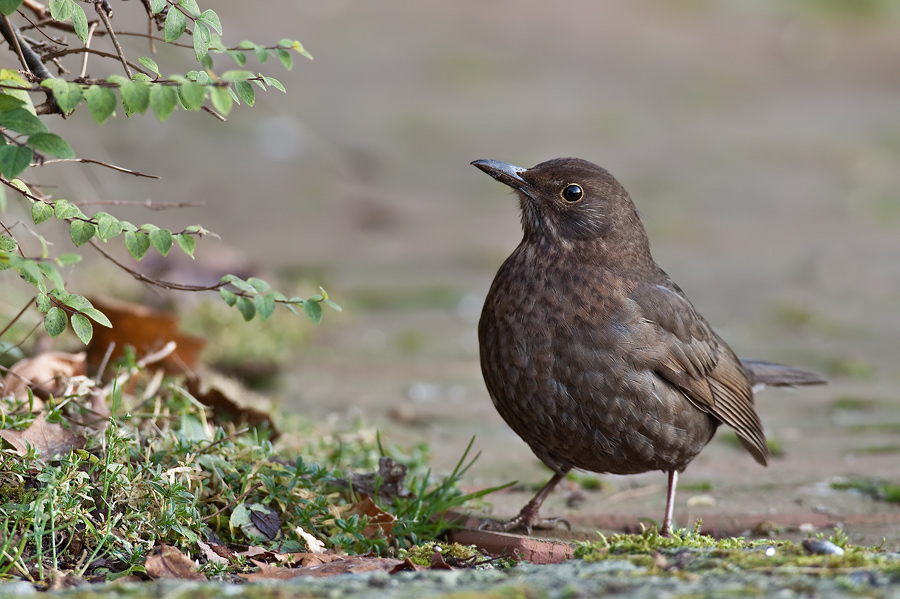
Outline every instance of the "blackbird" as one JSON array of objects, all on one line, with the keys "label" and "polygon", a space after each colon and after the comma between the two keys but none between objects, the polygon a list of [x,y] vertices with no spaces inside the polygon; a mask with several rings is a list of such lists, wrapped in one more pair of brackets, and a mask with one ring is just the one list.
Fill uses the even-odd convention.
[{"label": "blackbird", "polygon": [[488,293],[478,327],[481,367],[487,388],[498,413],[555,474],[516,517],[494,529],[549,527],[566,522],[563,518],[541,519],[538,509],[555,486],[573,468],[601,473],[632,474],[660,470],[668,473],[668,494],[662,534],[670,532],[677,477],[709,442],[720,424],[728,424],[756,461],[765,466],[770,456],[760,419],[754,409],[754,388],[766,385],[791,385],[824,383],[816,374],[768,362],[740,360],[689,302],[683,292],[652,259],[645,229],[627,192],[605,169],[578,158],[557,158],[527,169],[492,160],[477,160],[471,164],[518,192],[524,238],[500,268]]}]

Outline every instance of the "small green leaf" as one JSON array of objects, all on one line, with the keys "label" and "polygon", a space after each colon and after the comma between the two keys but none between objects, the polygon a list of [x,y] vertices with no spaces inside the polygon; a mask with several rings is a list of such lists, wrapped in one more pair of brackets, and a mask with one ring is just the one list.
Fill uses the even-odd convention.
[{"label": "small green leaf", "polygon": [[45,278],[49,280],[55,287],[62,287],[65,283],[59,271],[51,264],[46,262],[38,263],[38,267]]},{"label": "small green leaf", "polygon": [[0,93],[0,112],[8,112],[21,107],[26,103],[22,100],[6,93]]},{"label": "small green leaf", "polygon": [[81,295],[75,294],[70,294],[66,293],[65,295],[60,294],[58,298],[60,302],[76,311],[80,311],[84,309],[88,309],[93,307],[89,300]]},{"label": "small green leaf", "polygon": [[211,92],[211,99],[215,109],[224,116],[227,116],[231,110],[233,101],[229,93],[229,89],[222,87],[214,87]]},{"label": "small green leaf", "polygon": [[109,328],[112,328],[112,325],[109,319],[101,312],[93,307],[80,310],[81,313],[90,318],[102,326]]},{"label": "small green leaf", "polygon": [[226,54],[232,58],[238,66],[245,66],[247,61],[246,54],[242,52],[234,50],[226,50]]},{"label": "small green leaf", "polygon": [[162,11],[167,5],[166,0],[150,0],[151,14],[155,15]]},{"label": "small green leaf", "polygon": [[87,19],[84,10],[77,4],[73,4],[73,6],[71,18],[74,29],[77,36],[82,43],[87,43],[88,28]]},{"label": "small green leaf", "polygon": [[251,85],[246,81],[239,81],[234,84],[235,91],[240,99],[248,105],[252,107],[255,102],[255,92]]},{"label": "small green leaf", "polygon": [[303,46],[300,42],[296,40],[292,42],[291,47],[294,50],[310,60],[314,60],[312,56]]},{"label": "small green leaf", "polygon": [[150,94],[150,88],[146,83],[138,81],[129,81],[120,87],[123,105],[126,111],[126,115],[130,116],[135,113],[144,114],[149,106]]},{"label": "small green leaf", "polygon": [[305,301],[303,305],[305,311],[307,315],[312,322],[317,325],[321,322],[322,318],[322,310],[321,306],[318,302],[310,301]]},{"label": "small green leaf", "polygon": [[96,227],[92,222],[76,219],[71,222],[69,226],[69,232],[71,240],[76,247],[83,245],[93,238],[96,233]]},{"label": "small green leaf", "polygon": [[36,133],[28,137],[28,144],[37,150],[62,159],[70,159],[76,156],[70,145],[62,138],[58,135],[51,133]]},{"label": "small green leaf", "polygon": [[13,238],[5,235],[0,234],[0,251],[11,252],[15,251],[17,249],[18,245],[17,241]]},{"label": "small green leaf", "polygon": [[245,321],[251,321],[256,314],[256,309],[254,301],[245,297],[238,296],[236,306],[238,310],[241,314]]},{"label": "small green leaf", "polygon": [[99,124],[101,124],[115,113],[117,101],[116,96],[112,89],[96,85],[92,85],[83,93],[89,109],[95,121]]},{"label": "small green leaf", "polygon": [[80,209],[67,200],[63,199],[55,201],[52,206],[57,220],[61,220],[75,218],[84,217],[84,215]]},{"label": "small green leaf", "polygon": [[178,94],[176,90],[173,86],[157,84],[152,86],[150,96],[150,105],[160,122],[165,121],[175,110]]},{"label": "small green leaf", "polygon": [[253,285],[234,275],[229,274],[224,276],[223,276],[220,282],[225,283],[229,283],[243,292],[253,295],[257,293],[257,291]]},{"label": "small green leaf", "polygon": [[244,70],[230,70],[223,73],[221,77],[224,81],[233,82],[240,81],[244,81],[254,77],[254,73],[250,71]]},{"label": "small green leaf", "polygon": [[254,290],[259,293],[264,293],[270,289],[270,285],[265,281],[256,277],[250,277],[246,282],[251,285]]},{"label": "small green leaf", "polygon": [[196,0],[179,0],[178,5],[185,9],[191,16],[195,18],[200,15],[200,10]]},{"label": "small green leaf", "polygon": [[206,87],[193,81],[186,81],[179,86],[178,91],[182,105],[186,110],[195,111],[201,108],[206,95]]},{"label": "small green leaf", "polygon": [[162,228],[158,228],[150,232],[149,237],[149,241],[160,254],[164,256],[168,254],[173,244],[173,238],[170,230]]},{"label": "small green leaf", "polygon": [[124,237],[124,241],[126,249],[136,260],[141,260],[149,249],[150,243],[148,236],[141,232],[127,231]]},{"label": "small green leaf", "polygon": [[195,24],[192,37],[193,39],[193,46],[197,61],[202,61],[208,54],[210,39],[210,33],[208,25],[202,22],[198,21]]},{"label": "small green leaf", "polygon": [[291,54],[287,51],[279,48],[275,51],[278,57],[285,69],[289,71],[292,70],[293,60]]},{"label": "small green leaf", "polygon": [[0,12],[5,15],[9,15],[15,12],[19,7],[22,4],[23,0],[0,0]]},{"label": "small green leaf", "polygon": [[160,75],[160,71],[158,66],[156,62],[152,58],[146,57],[139,57],[138,60],[143,66],[158,76]]},{"label": "small green leaf", "polygon": [[223,287],[219,289],[221,296],[225,302],[229,306],[234,306],[237,300],[238,296],[233,292]]},{"label": "small green leaf", "polygon": [[51,337],[55,337],[61,334],[66,328],[68,320],[65,310],[53,305],[46,313],[44,324],[46,331]]},{"label": "small green leaf", "polygon": [[204,11],[199,15],[198,20],[207,24],[210,28],[214,30],[220,35],[223,33],[220,20],[217,14],[213,10],[209,9]]},{"label": "small green leaf", "polygon": [[164,25],[164,41],[169,42],[175,41],[186,31],[186,16],[174,6],[169,8]]},{"label": "small green leaf", "polygon": [[76,313],[72,315],[71,320],[72,328],[79,339],[86,345],[90,342],[93,334],[93,328],[90,321],[85,315]]},{"label": "small green leaf", "polygon": [[286,91],[283,85],[280,81],[274,78],[260,75],[265,83],[270,86],[274,87],[282,92],[286,92]]},{"label": "small green leaf", "polygon": [[46,314],[53,306],[53,304],[49,297],[44,293],[38,293],[36,300],[36,305],[39,311]]},{"label": "small green leaf", "polygon": [[33,203],[31,211],[33,220],[35,224],[39,224],[53,217],[54,211],[51,205],[41,201],[37,201]]},{"label": "small green leaf", "polygon": [[268,320],[274,312],[275,306],[275,300],[272,293],[265,296],[260,295],[254,296],[254,302],[256,310],[260,317],[264,320]]},{"label": "small green leaf", "polygon": [[32,149],[27,147],[14,145],[5,145],[0,148],[0,171],[8,180],[17,176],[30,166],[33,155]]},{"label": "small green leaf", "polygon": [[80,104],[83,99],[83,89],[81,85],[60,79],[46,79],[40,83],[42,87],[46,87],[51,89],[53,93],[54,99],[61,110],[66,114],[70,113]]},{"label": "small green leaf", "polygon": [[48,131],[47,127],[40,119],[23,107],[7,112],[0,113],[0,126],[8,128],[24,135],[30,135]]},{"label": "small green leaf", "polygon": [[110,214],[103,212],[94,215],[94,218],[97,222],[97,236],[103,240],[115,237],[119,235],[123,232],[122,222]]},{"label": "small green leaf", "polygon": [[193,236],[184,234],[178,234],[174,236],[176,241],[183,251],[188,255],[193,257],[194,252],[195,248],[195,240]]},{"label": "small green leaf", "polygon": [[64,266],[75,264],[81,262],[83,258],[80,254],[69,253],[65,253],[57,256],[56,261],[59,265]]},{"label": "small green leaf", "polygon": [[56,21],[63,21],[67,20],[71,17],[74,5],[75,5],[74,0],[49,0],[49,7],[51,15]]}]

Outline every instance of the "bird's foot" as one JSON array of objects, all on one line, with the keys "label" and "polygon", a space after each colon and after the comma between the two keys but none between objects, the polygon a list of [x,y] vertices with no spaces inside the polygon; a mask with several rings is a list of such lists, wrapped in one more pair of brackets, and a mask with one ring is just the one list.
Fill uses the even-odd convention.
[{"label": "bird's foot", "polygon": [[530,535],[533,529],[553,529],[562,523],[568,530],[572,529],[570,522],[563,517],[543,518],[540,517],[537,509],[532,509],[530,505],[526,505],[517,516],[506,522],[499,522],[488,520],[484,521],[479,525],[478,530],[487,530],[501,532],[509,532],[519,529],[523,529],[526,535]]}]

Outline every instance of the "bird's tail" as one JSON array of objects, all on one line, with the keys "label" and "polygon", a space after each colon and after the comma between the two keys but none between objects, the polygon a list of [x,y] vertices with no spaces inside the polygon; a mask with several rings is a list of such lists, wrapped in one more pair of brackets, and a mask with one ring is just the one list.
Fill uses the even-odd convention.
[{"label": "bird's tail", "polygon": [[741,359],[742,364],[752,385],[756,387],[762,385],[785,386],[827,384],[826,380],[817,374],[803,370],[779,364],[757,360]]}]

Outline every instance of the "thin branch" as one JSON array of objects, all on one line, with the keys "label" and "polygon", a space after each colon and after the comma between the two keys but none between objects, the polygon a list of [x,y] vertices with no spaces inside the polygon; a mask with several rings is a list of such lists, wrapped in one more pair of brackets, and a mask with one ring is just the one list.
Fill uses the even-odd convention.
[{"label": "thin branch", "polygon": [[142,201],[106,200],[88,200],[90,201],[72,202],[76,206],[85,206],[108,205],[117,206],[140,207],[148,209],[152,211],[160,211],[175,208],[181,208],[204,207],[206,206],[205,202],[176,202],[154,203],[150,200]]},{"label": "thin branch", "polygon": [[7,15],[2,15],[2,19],[0,19],[0,32],[12,48],[16,50],[18,56],[25,70],[30,72],[40,79],[52,78],[52,76],[46,68],[41,60],[31,47],[24,39],[16,26],[11,23]]},{"label": "thin branch", "polygon": [[[98,24],[99,23],[95,21],[90,24],[87,36],[85,43],[85,47],[89,47]],[[86,52],[83,57],[82,66],[80,73],[80,78],[84,78],[86,75],[88,59],[91,54]]]},{"label": "thin branch", "polygon": [[145,275],[127,266],[119,261],[99,245],[96,240],[91,239],[89,243],[106,258],[137,280],[152,286],[167,289],[183,291],[214,291],[228,284],[222,282],[209,286],[186,285],[152,278]]},{"label": "thin branch", "polygon": [[87,163],[100,165],[116,171],[140,177],[155,179],[159,179],[159,176],[147,174],[122,167],[117,166],[93,159],[81,158],[75,158],[73,159],[58,159],[44,160],[42,164],[44,165],[58,163],[69,163],[73,162],[78,163]]},{"label": "thin branch", "polygon": [[[69,54],[88,53],[96,55],[101,57],[114,59],[118,60],[120,57],[116,54],[85,47],[78,47],[74,48],[70,47],[63,50],[58,50],[46,53],[43,57],[48,60],[59,58]],[[134,63],[126,60],[128,66],[149,76],[152,75]]]},{"label": "thin branch", "polygon": [[209,113],[213,116],[218,119],[222,122],[227,122],[227,118],[218,112],[211,108],[205,105],[200,108]]},{"label": "thin branch", "polygon": [[114,32],[107,13],[108,3],[95,1],[94,5],[97,12],[103,22],[106,29],[109,34],[121,62],[125,70],[128,77],[131,78],[132,74],[129,64],[125,57],[121,46]]},{"label": "thin branch", "polygon": [[[0,338],[2,338],[9,330],[24,314],[34,303],[36,299],[36,296],[31,298],[19,312],[3,329],[0,333]],[[0,355],[4,355],[9,349],[6,350],[0,353]]]}]

